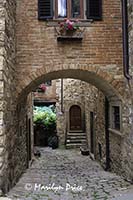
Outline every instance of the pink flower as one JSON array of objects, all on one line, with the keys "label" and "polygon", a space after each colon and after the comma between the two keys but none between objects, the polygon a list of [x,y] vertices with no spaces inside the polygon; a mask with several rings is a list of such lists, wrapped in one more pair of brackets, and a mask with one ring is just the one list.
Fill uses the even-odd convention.
[{"label": "pink flower", "polygon": [[68,24],[68,28],[69,30],[73,30],[73,28],[72,24]]},{"label": "pink flower", "polygon": [[70,20],[67,19],[66,22],[68,25],[70,22]]},{"label": "pink flower", "polygon": [[43,83],[38,87],[44,91],[46,91],[46,87],[44,83]]},{"label": "pink flower", "polygon": [[63,33],[68,30],[73,31],[75,30],[75,32],[78,28],[79,30],[78,21],[79,20],[72,21],[68,19],[64,19],[64,22],[61,22],[59,26],[60,27],[60,31],[59,29],[60,33]]}]

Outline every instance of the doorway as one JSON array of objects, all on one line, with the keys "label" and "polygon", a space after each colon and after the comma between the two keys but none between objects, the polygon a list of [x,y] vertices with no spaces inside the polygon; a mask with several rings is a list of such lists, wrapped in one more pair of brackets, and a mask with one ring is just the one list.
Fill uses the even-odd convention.
[{"label": "doorway", "polygon": [[72,105],[74,106],[71,106],[69,113],[70,117],[70,131],[82,131],[83,127],[82,129],[82,115],[80,106],[76,105]]}]

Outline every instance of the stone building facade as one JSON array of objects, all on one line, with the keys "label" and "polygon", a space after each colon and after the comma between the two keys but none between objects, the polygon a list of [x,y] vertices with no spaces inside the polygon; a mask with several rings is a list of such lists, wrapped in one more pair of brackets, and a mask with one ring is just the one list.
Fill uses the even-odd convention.
[{"label": "stone building facade", "polygon": [[[133,147],[132,116],[132,100],[128,85],[123,74],[122,34],[122,25],[121,0],[102,0],[102,16],[101,20],[81,20],[80,28],[84,30],[83,40],[79,42],[71,41],[62,42],[57,40],[58,19],[44,21],[38,19],[38,5],[37,0],[4,0],[0,2],[0,78],[0,104],[1,106],[0,117],[0,186],[5,193],[10,187],[14,185],[27,166],[28,155],[26,147],[27,145],[27,129],[26,125],[27,107],[27,95],[44,81],[62,78],[75,78],[84,81],[93,85],[103,92],[104,96],[108,98],[110,114],[111,116],[109,120],[110,124],[106,130],[109,134],[110,138],[109,142],[113,145],[116,143],[117,148],[110,147],[110,155],[114,155],[111,150],[116,151],[115,156],[112,156],[112,162],[113,170],[124,175],[128,179],[133,180]],[[112,109],[119,106],[120,112],[121,127],[119,131],[115,131],[112,119],[113,114]],[[20,123],[23,128],[21,133],[19,130]],[[118,155],[120,160],[118,165],[117,161]],[[132,34],[129,41],[132,41]],[[128,2],[132,5],[132,1]],[[130,61],[132,56],[130,53]]]},{"label": "stone building facade", "polygon": [[[87,83],[80,80],[72,79],[58,79],[51,82],[51,86],[47,86],[45,92],[37,92],[33,93],[34,99],[35,104],[40,102],[41,105],[48,105],[53,102],[56,106],[57,120],[57,133],[59,137],[59,141],[60,145],[66,145],[67,149],[67,135],[72,132],[70,129],[70,110],[72,106],[79,106],[81,110],[81,116],[82,130],[75,130],[73,131],[78,133],[78,139],[80,142],[80,134],[84,133],[86,135],[86,139],[85,146],[89,148],[90,152],[92,151],[95,159],[100,161],[104,168],[106,168],[106,149],[105,126],[105,110],[104,106],[105,102],[105,98],[104,94],[95,87]],[[75,142],[69,148],[74,148],[76,144],[76,139]],[[93,138],[91,138],[90,131],[93,131]],[[91,121],[91,114],[93,114],[93,121]],[[111,154],[116,154],[117,151],[115,151]],[[101,152],[99,152],[99,145],[101,149]],[[78,121],[74,123],[78,125]],[[93,130],[91,130],[91,126],[93,126]],[[93,145],[93,150],[92,149],[91,145]],[[81,144],[78,146],[82,146],[82,143]],[[82,138],[81,141],[82,142]]]},{"label": "stone building facade", "polygon": [[[57,102],[56,101],[57,119],[57,132],[60,140],[60,144],[66,144],[66,142],[67,134],[71,133],[70,126],[70,110],[72,106],[76,105],[80,107],[81,109],[82,130],[74,130],[74,132],[76,132],[82,135],[82,131],[86,136],[87,142],[86,146],[89,148],[90,152],[94,155],[95,159],[99,160],[104,167],[106,168],[106,151],[105,130],[105,107],[104,109],[105,98],[104,94],[101,92],[95,87],[85,82],[79,80],[73,79],[63,79],[63,83],[61,83],[61,82],[60,78],[56,83]],[[63,92],[61,92],[61,84],[64,84],[63,85]],[[103,152],[99,152],[99,145],[101,145],[101,151]],[[91,114],[93,114],[93,121],[91,121]],[[93,131],[93,138],[91,138],[91,131]],[[61,93],[63,93],[63,99],[61,99]],[[93,130],[91,130],[91,126],[93,126]],[[93,146],[93,151],[91,146],[91,145]],[[73,144],[72,147],[74,147]],[[101,154],[102,156],[99,155]]]}]

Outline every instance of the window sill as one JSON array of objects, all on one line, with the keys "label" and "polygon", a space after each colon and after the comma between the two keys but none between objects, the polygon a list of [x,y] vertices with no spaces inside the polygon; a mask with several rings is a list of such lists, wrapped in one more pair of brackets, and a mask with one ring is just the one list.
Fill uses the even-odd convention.
[{"label": "window sill", "polygon": [[121,137],[124,137],[122,133],[118,130],[109,128],[110,133],[117,135]]},{"label": "window sill", "polygon": [[[55,27],[59,26],[59,22],[63,22],[65,20],[63,19],[48,19],[47,21],[46,19],[47,25],[47,26],[51,27]],[[92,19],[86,19],[88,20],[84,19],[80,19],[82,20],[79,20],[79,27],[87,27],[92,23],[95,21]],[[71,21],[75,21],[76,20],[70,19]]]}]

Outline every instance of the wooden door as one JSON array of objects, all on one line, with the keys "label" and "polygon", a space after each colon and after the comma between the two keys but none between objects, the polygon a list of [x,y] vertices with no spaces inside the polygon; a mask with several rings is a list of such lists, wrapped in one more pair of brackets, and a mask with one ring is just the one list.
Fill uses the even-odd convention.
[{"label": "wooden door", "polygon": [[73,105],[70,109],[70,131],[81,131],[82,129],[82,121],[81,112],[81,108],[77,105]]}]

